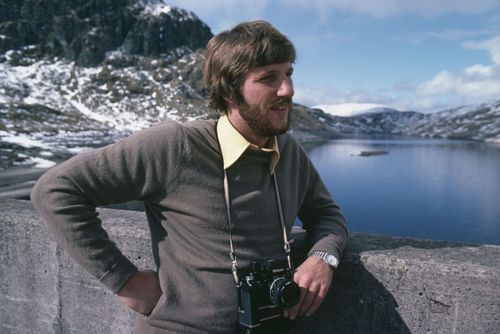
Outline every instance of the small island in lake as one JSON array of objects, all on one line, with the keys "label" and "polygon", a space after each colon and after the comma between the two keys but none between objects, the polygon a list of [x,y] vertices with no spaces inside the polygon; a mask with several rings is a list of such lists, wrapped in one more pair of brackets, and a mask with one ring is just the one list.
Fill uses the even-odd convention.
[{"label": "small island in lake", "polygon": [[359,154],[359,156],[366,157],[382,155],[385,155],[389,153],[388,151],[378,150],[375,150],[371,151],[361,151]]}]

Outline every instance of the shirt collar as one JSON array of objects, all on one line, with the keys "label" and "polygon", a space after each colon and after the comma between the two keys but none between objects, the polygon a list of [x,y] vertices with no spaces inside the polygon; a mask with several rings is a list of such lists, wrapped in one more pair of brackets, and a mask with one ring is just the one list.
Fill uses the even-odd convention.
[{"label": "shirt collar", "polygon": [[272,152],[269,168],[270,174],[273,174],[276,166],[280,157],[279,149],[276,136],[271,137],[271,148],[262,148],[249,142],[238,132],[230,122],[225,112],[220,118],[217,124],[217,136],[220,144],[223,160],[223,168],[227,169],[233,165],[243,154],[248,148],[268,152]]}]

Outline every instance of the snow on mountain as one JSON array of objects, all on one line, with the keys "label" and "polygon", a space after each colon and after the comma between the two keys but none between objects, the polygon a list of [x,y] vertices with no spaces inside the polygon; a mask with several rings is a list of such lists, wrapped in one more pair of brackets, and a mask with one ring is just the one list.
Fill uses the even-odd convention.
[{"label": "snow on mountain", "polygon": [[404,134],[410,130],[413,126],[415,124],[425,117],[425,115],[414,112],[403,112],[384,109],[386,111],[381,111],[370,113],[365,113],[349,117],[331,116],[327,121],[329,125],[340,133],[345,135],[356,134],[356,135],[363,134]]},{"label": "snow on mountain", "polygon": [[174,19],[180,21],[195,20],[199,20],[197,16],[193,12],[189,11],[183,9],[170,6],[167,1],[161,0],[142,0],[137,2],[137,7],[141,9],[144,15],[156,16],[157,17],[163,15],[170,15]]},{"label": "snow on mountain", "polygon": [[[203,117],[208,117],[211,112],[205,104],[205,98],[188,82],[202,79],[200,65],[203,53],[178,48],[168,56],[160,59],[128,55],[117,51],[109,54],[101,65],[89,68],[78,66],[73,62],[61,59],[55,61],[33,59],[27,64],[28,60],[21,66],[15,66],[9,63],[9,54],[6,61],[0,64],[0,113],[4,114],[0,123],[0,140],[16,146],[29,148],[33,152],[33,146],[28,147],[26,143],[38,141],[58,152],[64,157],[72,153],[70,149],[85,142],[100,144],[113,141],[130,133],[150,126],[162,120],[169,119],[183,121]],[[24,159],[20,156],[15,161],[30,163],[30,159]],[[24,149],[18,148],[18,152],[22,153]],[[16,137],[25,139],[15,141]]]},{"label": "snow on mountain", "polygon": [[[60,1],[58,11],[54,12],[29,0],[7,0],[1,3],[8,3],[9,13],[0,11],[0,154],[0,169],[20,165],[46,166],[61,161],[82,150],[105,145],[136,131],[167,119],[183,122],[199,118],[217,118],[219,113],[208,108],[202,75],[203,49],[211,35],[210,29],[192,13],[169,5],[164,0],[121,0],[74,2]],[[294,122],[291,130],[298,139],[315,140],[333,137],[334,132],[305,107],[294,105]],[[26,40],[25,31],[34,32]],[[35,19],[44,16],[44,21]]]},{"label": "snow on mountain", "polygon": [[[138,130],[167,119],[182,121],[199,118],[216,118],[218,113],[208,108],[202,77],[203,49],[211,35],[210,29],[191,12],[172,7],[162,0],[120,0],[76,2],[60,1],[58,11],[54,12],[29,0],[6,0],[8,11],[0,11],[0,169],[20,165],[48,167],[86,149],[105,145]],[[293,105],[291,133],[301,141],[328,139],[338,134],[398,134],[431,137],[500,141],[500,101],[494,103],[443,111],[432,115],[399,111],[384,105],[351,103],[310,108],[298,105]]]},{"label": "snow on mountain", "polygon": [[382,134],[405,135],[432,138],[461,139],[500,142],[500,99],[499,101],[473,106],[465,106],[429,114],[407,111],[398,111],[394,109],[371,109],[367,112],[350,117],[330,116],[324,120],[331,127],[343,135],[355,134]]},{"label": "snow on mountain", "polygon": [[422,121],[415,124],[408,132],[408,134],[435,138],[462,139],[467,139],[494,142],[500,143],[500,100],[490,103],[486,103],[474,106],[466,106],[442,111],[429,115]]},{"label": "snow on mountain", "polygon": [[171,13],[172,7],[162,1],[148,1],[143,3],[144,9],[143,8],[144,13],[149,15],[158,16],[162,14],[167,14]]},{"label": "snow on mountain", "polygon": [[370,103],[341,103],[339,104],[326,104],[314,106],[315,109],[320,109],[329,114],[335,116],[347,117],[354,116],[367,113],[379,112],[390,107],[382,104]]},{"label": "snow on mountain", "polygon": [[0,160],[0,169],[15,165],[49,165],[90,147],[102,146],[128,134],[166,119],[182,121],[211,116],[203,95],[201,67],[203,59],[203,48],[211,35],[210,29],[191,12],[168,6],[163,0],[135,1],[112,0],[105,2],[90,0],[86,2],[59,2],[57,12],[27,0],[5,0],[1,6],[10,10],[0,13]]}]

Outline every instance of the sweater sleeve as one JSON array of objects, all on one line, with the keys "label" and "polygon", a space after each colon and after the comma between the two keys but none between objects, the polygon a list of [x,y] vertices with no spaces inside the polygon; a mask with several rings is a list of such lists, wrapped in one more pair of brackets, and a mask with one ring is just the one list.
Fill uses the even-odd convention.
[{"label": "sweater sleeve", "polygon": [[305,156],[305,169],[308,176],[307,188],[303,203],[299,213],[300,218],[306,231],[307,239],[310,249],[309,254],[315,251],[325,251],[333,255],[339,260],[347,240],[348,233],[346,221],[339,207],[330,194],[311,161]]},{"label": "sweater sleeve", "polygon": [[[43,220],[53,232],[57,240],[69,253],[76,262],[113,292],[117,293],[131,276],[136,272],[137,268],[117,247],[109,238],[101,223],[96,207],[109,204],[134,200],[145,200],[159,196],[164,196],[165,188],[160,186],[168,183],[169,178],[175,171],[175,162],[183,149],[175,145],[167,145],[161,141],[169,127],[175,130],[175,126],[160,126],[140,132],[116,143],[103,148],[80,154],[46,172],[37,182],[31,194],[32,202]],[[174,130],[168,140],[175,142],[175,131]]]}]

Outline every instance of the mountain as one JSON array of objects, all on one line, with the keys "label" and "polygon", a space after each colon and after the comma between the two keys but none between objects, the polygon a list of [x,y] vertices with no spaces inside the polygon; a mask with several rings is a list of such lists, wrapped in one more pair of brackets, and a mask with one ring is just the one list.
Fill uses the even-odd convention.
[{"label": "mountain", "polygon": [[415,124],[407,131],[407,135],[415,135],[433,138],[462,139],[469,139],[481,141],[500,142],[500,99],[495,102],[485,103],[475,106],[467,106],[446,110],[429,115],[422,121]]},{"label": "mountain", "polygon": [[77,65],[88,66],[99,65],[106,57],[106,53],[121,48],[125,53],[146,56],[157,56],[179,48],[189,48],[193,50],[204,47],[211,35],[210,29],[192,13],[181,9],[168,6],[161,0],[90,0],[86,1],[76,0],[1,0],[0,5],[0,49],[1,53],[11,50],[21,50],[29,46],[31,54],[44,57],[60,57],[74,61]]},{"label": "mountain", "polygon": [[336,131],[344,135],[354,134],[359,135],[385,134],[426,137],[430,138],[463,139],[483,141],[500,142],[500,100],[473,106],[465,106],[427,114],[410,111],[399,111],[394,109],[382,108],[368,110],[363,114],[349,117],[333,116],[326,113],[325,123]]},{"label": "mountain", "polygon": [[329,114],[335,116],[349,117],[368,113],[374,113],[386,110],[387,111],[391,110],[396,111],[396,109],[393,109],[385,105],[373,103],[356,103],[352,102],[350,103],[326,104],[314,106],[315,109],[320,109]]},{"label": "mountain", "polygon": [[[203,118],[217,118],[219,114],[206,106],[206,93],[202,81],[202,67],[206,42],[212,37],[211,29],[192,12],[169,6],[162,0],[0,0],[0,170],[13,166],[26,166],[49,167],[83,150],[104,145],[166,119],[181,121]],[[345,109],[356,107],[356,115],[349,117],[335,116],[323,111],[332,111],[326,106],[314,108],[293,104],[291,133],[301,142],[322,140],[355,134],[391,134],[443,138],[500,141],[500,100],[494,103],[452,109],[430,114],[395,110],[383,105],[351,104],[342,106],[346,115],[352,115],[353,110]]]},{"label": "mountain", "polygon": [[[193,13],[167,5],[163,0],[0,0],[0,139],[0,169],[18,165],[48,167],[84,149],[101,146],[166,119],[184,121],[200,118],[216,118],[219,114],[208,108],[202,80],[203,48],[212,36],[210,28]],[[335,132],[306,107],[295,104],[292,112],[294,121],[291,131],[299,140],[315,140],[335,137]]]},{"label": "mountain", "polygon": [[328,125],[344,135],[351,134],[405,134],[412,128],[415,123],[419,122],[425,118],[425,115],[420,113],[410,111],[406,112],[393,110],[384,110],[379,112],[372,112],[349,117],[334,116],[330,116],[327,121]]}]

